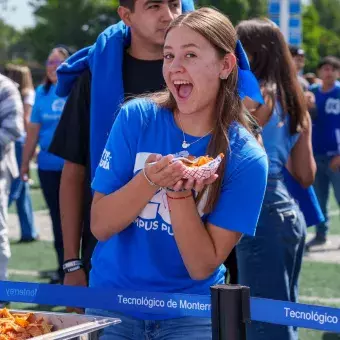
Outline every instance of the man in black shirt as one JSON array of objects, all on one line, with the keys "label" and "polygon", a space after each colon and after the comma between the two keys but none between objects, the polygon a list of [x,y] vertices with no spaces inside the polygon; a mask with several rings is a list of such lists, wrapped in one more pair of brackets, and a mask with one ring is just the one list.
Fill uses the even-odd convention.
[{"label": "man in black shirt", "polygon": [[[90,136],[91,114],[90,110],[91,100],[92,74],[88,67],[78,78],[72,89],[65,106],[63,114],[50,147],[51,152],[65,159],[65,164],[62,176],[60,194],[60,199],[63,235],[64,244],[65,270],[66,271],[64,284],[73,285],[87,285],[90,266],[90,261],[96,241],[90,230],[90,211],[92,199],[91,187],[92,173],[90,158]],[[124,100],[139,94],[161,90],[165,83],[162,75],[163,51],[162,45],[164,38],[160,38],[171,21],[182,12],[180,0],[121,0],[118,12],[125,24],[131,28],[131,45],[124,51],[122,70],[124,93]],[[80,244],[82,249],[82,263],[79,259]],[[155,28],[154,34],[150,34],[150,26]],[[113,115],[118,108],[112,108]],[[105,69],[105,63],[101,66]],[[72,260],[76,260],[76,265]]]},{"label": "man in black shirt", "polygon": [[[81,209],[82,213],[72,218],[78,220],[83,218],[82,251],[84,264],[86,273],[88,273],[90,266],[90,260],[96,241],[89,229],[90,221],[90,210],[92,201],[91,184],[91,168],[89,148],[90,131],[91,73],[88,68],[81,75],[73,88],[65,106],[63,113],[52,143],[50,147],[50,151],[67,160],[63,174],[61,193],[66,192],[68,196],[73,189],[74,186],[78,187],[82,186],[82,190],[73,201],[83,202]],[[154,92],[163,88],[165,84],[162,74],[162,60],[143,60],[137,59],[131,56],[126,52],[123,60],[123,80],[126,99],[133,96],[149,92]],[[62,211],[70,209],[68,199],[61,198]],[[66,259],[77,258],[75,250],[72,253],[65,256]],[[64,240],[66,252],[69,247],[67,247],[68,240]],[[75,249],[75,244],[71,246]],[[71,178],[68,180],[67,175]],[[66,187],[62,187],[65,183]],[[68,235],[67,231],[64,235]]]}]

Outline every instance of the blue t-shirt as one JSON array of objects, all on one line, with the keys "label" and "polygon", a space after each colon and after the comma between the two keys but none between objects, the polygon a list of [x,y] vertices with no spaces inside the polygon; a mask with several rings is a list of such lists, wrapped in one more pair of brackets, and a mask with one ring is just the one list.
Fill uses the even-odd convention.
[{"label": "blue t-shirt", "polygon": [[[224,282],[225,267],[221,264],[209,278],[200,281],[191,279],[181,257],[173,234],[165,190],[160,189],[132,224],[123,231],[104,242],[98,242],[92,258],[92,270],[90,276],[90,286],[139,291],[170,292],[201,294],[210,294],[210,286]],[[151,101],[142,99],[130,101],[122,108],[113,126],[99,165],[96,171],[92,186],[95,191],[107,195],[124,186],[142,169],[148,156],[152,153],[182,155],[186,156],[189,152],[182,149],[183,136],[181,131],[176,125],[172,112],[159,107]],[[203,221],[207,221],[218,227],[254,235],[265,191],[268,166],[266,153],[250,133],[238,124],[234,124],[229,132],[230,149],[220,197],[217,205],[213,212],[203,216],[202,209],[198,208]],[[208,143],[211,137],[207,136],[190,147],[190,154],[196,156],[205,155]],[[150,315],[136,313],[132,316],[144,319],[167,318],[163,315]],[[188,135],[186,138],[189,143],[198,139]]]},{"label": "blue t-shirt", "polygon": [[40,124],[40,129],[38,143],[40,147],[40,151],[38,157],[38,168],[42,170],[61,171],[63,167],[64,160],[52,154],[47,151],[52,140],[66,102],[66,98],[58,97],[55,92],[57,86],[52,85],[47,95],[42,85],[38,87],[37,86],[35,103],[33,107],[30,121],[33,123]]},{"label": "blue t-shirt", "polygon": [[263,128],[262,137],[265,149],[267,153],[269,160],[269,174],[273,175],[281,173],[286,164],[290,154],[291,150],[294,146],[299,138],[300,134],[298,133],[291,135],[289,129],[290,115],[283,115],[282,107],[279,102],[276,102],[274,109],[271,116],[269,120]]},{"label": "blue t-shirt", "polygon": [[311,87],[311,91],[315,94],[317,114],[315,119],[313,119],[312,140],[314,154],[325,155],[336,155],[340,154],[340,84],[336,83],[332,89],[326,92],[322,92],[321,85],[315,85]]}]

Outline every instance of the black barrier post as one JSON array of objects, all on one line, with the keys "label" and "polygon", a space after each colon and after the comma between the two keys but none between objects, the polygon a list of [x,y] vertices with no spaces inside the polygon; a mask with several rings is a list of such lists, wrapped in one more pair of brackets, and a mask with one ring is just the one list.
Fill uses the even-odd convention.
[{"label": "black barrier post", "polygon": [[212,340],[246,340],[246,323],[250,322],[250,292],[248,287],[237,285],[216,285],[211,288],[212,310]]}]

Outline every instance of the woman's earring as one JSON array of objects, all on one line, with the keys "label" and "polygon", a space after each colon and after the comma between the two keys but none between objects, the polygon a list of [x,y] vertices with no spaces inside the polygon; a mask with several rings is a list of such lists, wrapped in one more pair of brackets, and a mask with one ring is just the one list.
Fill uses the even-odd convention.
[{"label": "woman's earring", "polygon": [[220,79],[223,80],[226,78],[222,75],[220,75]]}]

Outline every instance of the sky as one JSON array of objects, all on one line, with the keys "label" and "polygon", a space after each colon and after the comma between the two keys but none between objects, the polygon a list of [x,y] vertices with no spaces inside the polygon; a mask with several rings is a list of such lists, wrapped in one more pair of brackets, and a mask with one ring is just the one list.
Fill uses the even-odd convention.
[{"label": "sky", "polygon": [[6,13],[2,13],[1,17],[5,20],[5,22],[11,25],[20,30],[26,27],[30,27],[34,26],[34,18],[32,13],[32,9],[28,5],[28,0],[8,0],[8,9],[16,9],[12,11],[10,10],[6,11]]},{"label": "sky", "polygon": [[[32,13],[32,9],[28,5],[28,0],[8,0],[8,8],[15,8],[15,10],[6,12],[5,14],[1,15],[7,23],[11,25],[20,30],[26,27],[30,27],[34,26],[34,18]],[[303,3],[307,3],[311,0],[302,0]],[[70,1],[68,0],[62,0],[65,1]]]}]

